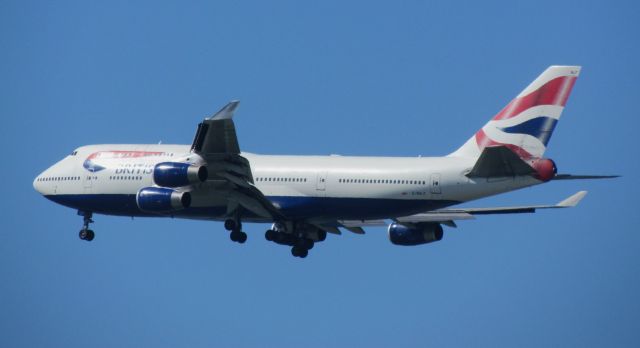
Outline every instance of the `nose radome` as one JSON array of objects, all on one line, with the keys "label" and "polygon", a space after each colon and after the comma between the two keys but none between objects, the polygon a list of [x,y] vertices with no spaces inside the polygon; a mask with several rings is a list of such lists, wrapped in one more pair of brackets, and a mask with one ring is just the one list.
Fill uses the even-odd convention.
[{"label": "nose radome", "polygon": [[39,179],[42,175],[42,173],[36,177],[33,182],[33,186],[36,191],[42,194],[42,184],[39,180]]},{"label": "nose radome", "polygon": [[34,189],[39,193],[43,195],[44,195],[48,194],[47,190],[47,186],[44,178],[51,175],[51,167],[45,170],[39,174],[34,178],[33,185]]}]

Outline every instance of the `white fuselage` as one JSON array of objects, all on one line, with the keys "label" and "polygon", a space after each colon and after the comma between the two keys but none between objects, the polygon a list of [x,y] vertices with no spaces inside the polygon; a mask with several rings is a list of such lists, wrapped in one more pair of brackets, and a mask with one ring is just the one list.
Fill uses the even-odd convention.
[{"label": "white fuselage", "polygon": [[[295,219],[378,219],[419,213],[541,183],[530,176],[523,176],[486,179],[471,179],[465,176],[472,168],[476,159],[459,157],[382,157],[324,156],[278,156],[241,153],[250,163],[254,185],[277,207],[288,217]],[[34,187],[48,199],[79,210],[107,214],[133,216],[159,216],[138,210],[135,198],[141,188],[153,186],[153,170],[156,163],[184,161],[194,163],[203,162],[198,155],[191,153],[189,145],[91,145],[80,148],[39,175],[34,182]],[[222,220],[227,217],[228,198],[223,187],[213,179],[184,189],[193,193],[193,201],[190,208],[161,216]],[[249,217],[247,221],[264,221],[258,217]]]}]

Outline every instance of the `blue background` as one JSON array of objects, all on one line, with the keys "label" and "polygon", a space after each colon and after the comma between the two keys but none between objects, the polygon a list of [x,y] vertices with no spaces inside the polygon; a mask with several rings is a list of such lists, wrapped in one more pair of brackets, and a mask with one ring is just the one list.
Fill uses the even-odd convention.
[{"label": "blue background", "polygon": [[[342,346],[634,346],[640,339],[640,244],[637,176],[640,161],[637,153],[640,9],[635,1],[436,2],[416,1],[363,2],[325,1],[206,2],[78,1],[0,1],[0,99],[3,194],[0,224],[0,345],[8,347],[53,346],[67,347]],[[400,247],[389,244],[385,229],[369,228],[367,235],[330,236],[303,260],[291,257],[289,249],[263,240],[267,225],[248,225],[249,241],[244,245],[231,243],[221,223],[179,220],[95,217],[96,240],[89,244],[77,239],[82,219],[73,211],[45,200],[32,187],[32,178],[80,145],[104,143],[190,143],[197,123],[233,98],[243,100],[235,116],[242,150],[265,154],[445,155],[459,146],[544,69],[551,64],[576,64],[584,67],[547,152],[565,174],[623,174],[620,180],[557,182],[468,204],[472,207],[556,202],[583,188],[591,192],[576,209],[509,216],[486,216],[447,230],[442,242],[418,247]]]}]

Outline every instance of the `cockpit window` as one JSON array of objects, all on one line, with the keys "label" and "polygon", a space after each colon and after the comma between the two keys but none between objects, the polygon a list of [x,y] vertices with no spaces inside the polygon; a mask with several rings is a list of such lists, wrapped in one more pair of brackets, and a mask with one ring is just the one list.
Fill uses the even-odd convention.
[{"label": "cockpit window", "polygon": [[77,155],[77,151],[73,151],[70,155],[70,156],[74,156]]}]

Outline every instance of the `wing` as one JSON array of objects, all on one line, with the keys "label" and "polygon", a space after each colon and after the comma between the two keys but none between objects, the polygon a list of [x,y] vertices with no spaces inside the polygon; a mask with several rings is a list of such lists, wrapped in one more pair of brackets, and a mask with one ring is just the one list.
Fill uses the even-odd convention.
[{"label": "wing", "polygon": [[506,207],[480,208],[452,209],[442,209],[420,214],[397,218],[396,221],[403,224],[437,223],[441,223],[455,227],[455,220],[466,220],[475,219],[475,215],[505,214],[526,213],[533,213],[538,209],[548,209],[567,208],[576,206],[586,195],[588,191],[581,191],[554,205],[534,205]]},{"label": "wing", "polygon": [[[475,215],[505,214],[524,213],[533,213],[539,209],[554,209],[575,207],[586,195],[588,191],[581,191],[554,205],[536,205],[505,207],[481,208],[441,209],[413,215],[394,218],[393,220],[404,225],[416,225],[434,223],[444,224],[452,227],[456,227],[455,221],[475,219]],[[351,220],[349,221],[337,221],[338,225],[347,229],[355,233],[364,233],[361,227],[374,226],[386,226],[387,222],[383,220]],[[354,231],[352,229],[360,229]]]},{"label": "wing", "polygon": [[255,187],[250,166],[248,160],[241,155],[233,119],[234,112],[239,105],[239,101],[231,101],[218,112],[198,125],[192,146],[191,151],[197,154],[205,160],[209,173],[209,180],[216,180],[228,189],[227,194],[228,203],[226,212],[231,216],[240,206],[262,217],[271,218],[281,217],[281,212]]}]

